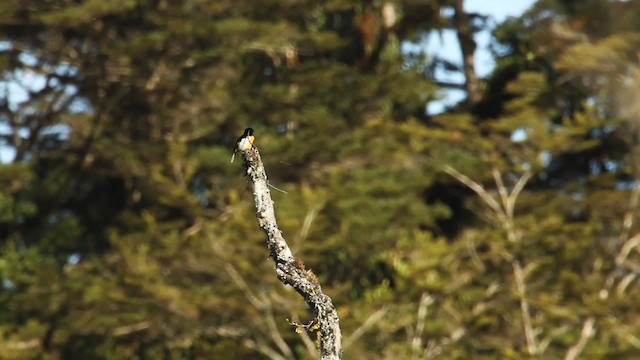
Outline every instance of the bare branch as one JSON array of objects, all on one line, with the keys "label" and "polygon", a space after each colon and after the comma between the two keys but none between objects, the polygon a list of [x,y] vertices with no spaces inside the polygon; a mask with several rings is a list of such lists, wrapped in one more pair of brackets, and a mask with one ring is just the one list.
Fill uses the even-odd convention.
[{"label": "bare branch", "polygon": [[123,336],[128,335],[132,333],[137,332],[144,330],[145,330],[150,327],[150,322],[148,321],[142,321],[134,324],[121,326],[116,328],[112,332],[114,336]]},{"label": "bare branch", "polygon": [[595,321],[593,317],[589,317],[589,318],[585,320],[580,337],[577,343],[572,346],[567,353],[564,359],[567,360],[573,360],[577,359],[584,349],[589,339],[595,335]]},{"label": "bare branch", "polygon": [[621,231],[620,238],[622,241],[626,241],[628,239],[631,228],[633,224],[635,210],[637,209],[640,195],[640,185],[636,184],[632,192],[631,197],[629,203],[629,207],[624,215],[623,222],[623,230]]},{"label": "bare branch", "polygon": [[640,245],[640,233],[628,239],[624,243],[615,259],[616,265],[620,266],[625,262],[628,256],[632,250]]},{"label": "bare branch", "polygon": [[539,350],[535,332],[532,325],[529,305],[526,296],[526,285],[522,269],[518,261],[514,261],[513,264],[514,274],[520,298],[520,302],[524,329],[528,352],[531,355],[537,355]]},{"label": "bare branch", "polygon": [[463,236],[464,245],[470,257],[472,263],[478,272],[482,273],[486,271],[486,267],[480,258],[477,252],[476,246],[472,237],[466,232]]},{"label": "bare branch", "polygon": [[627,324],[621,322],[615,317],[609,317],[608,319],[614,324],[610,328],[617,336],[625,340],[629,344],[635,348],[640,350],[640,339],[635,334],[634,330],[630,328]]},{"label": "bare branch", "polygon": [[269,334],[276,345],[285,356],[289,359],[294,359],[295,357],[291,349],[282,336],[280,332],[277,327],[271,308],[271,304],[269,299],[263,294],[263,302],[267,304],[266,321]]},{"label": "bare branch", "polygon": [[270,359],[275,360],[288,360],[288,359],[279,354],[274,350],[268,346],[267,346],[262,343],[256,342],[257,341],[247,339],[242,343],[248,348],[258,351]]},{"label": "bare branch", "polygon": [[[519,234],[514,227],[513,222],[513,214],[517,197],[523,189],[531,175],[530,173],[526,173],[521,176],[511,193],[508,192],[505,186],[500,173],[496,168],[492,171],[498,190],[502,202],[502,206],[495,200],[483,186],[449,166],[445,166],[444,171],[474,191],[493,211],[499,222],[506,232],[509,242],[517,242],[519,239]],[[511,260],[512,256],[508,253],[503,253],[506,259]]]},{"label": "bare branch", "polygon": [[435,81],[435,84],[440,87],[451,88],[453,89],[464,90],[466,89],[465,84],[455,83],[457,82],[445,81],[441,81],[443,80],[439,81]]},{"label": "bare branch", "polygon": [[[630,230],[633,225],[634,213],[637,208],[640,195],[640,186],[636,186],[632,192],[628,209],[625,213],[623,219],[623,227],[619,239],[622,244],[615,258],[616,266],[608,275],[599,293],[600,299],[607,299],[614,284],[620,275],[619,271],[621,266],[630,264],[625,264],[630,253],[640,245],[640,233],[630,237]],[[618,283],[617,294],[619,296],[623,295],[626,288],[634,278],[627,275],[619,285]]]},{"label": "bare branch", "polygon": [[515,185],[508,197],[508,200],[505,206],[505,210],[508,217],[513,217],[515,205],[517,199],[519,195],[524,188],[527,183],[532,176],[532,172],[525,172],[518,180]]},{"label": "bare branch", "polygon": [[426,293],[423,293],[420,302],[418,309],[418,314],[417,316],[418,320],[415,331],[411,346],[415,357],[418,353],[422,346],[422,334],[424,330],[425,320],[427,314],[428,306],[434,302],[434,298]]},{"label": "bare branch", "polygon": [[626,289],[631,283],[633,281],[637,278],[637,273],[633,272],[628,274],[624,277],[622,279],[619,283],[616,289],[616,295],[620,297],[623,295]]},{"label": "bare branch", "polygon": [[292,252],[277,225],[273,203],[270,194],[267,176],[257,148],[241,151],[245,160],[244,165],[252,185],[256,210],[256,215],[259,225],[267,236],[267,244],[275,264],[276,275],[281,282],[292,287],[302,296],[313,311],[320,326],[320,341],[321,359],[326,360],[341,359],[342,349],[342,338],[338,315],[330,297],[324,294],[316,277],[311,271],[306,269],[302,261],[294,257]]},{"label": "bare branch", "polygon": [[384,306],[369,316],[365,322],[352,333],[349,337],[345,339],[344,344],[344,349],[347,349],[349,347],[365,333],[387,313],[388,309],[386,306]]},{"label": "bare branch", "polygon": [[0,350],[2,348],[14,351],[17,350],[28,350],[36,348],[43,347],[40,339],[35,338],[30,340],[22,341],[17,341],[5,342],[2,344],[0,344]]},{"label": "bare branch", "polygon": [[492,170],[492,174],[494,178],[495,183],[503,205],[503,209],[505,209],[506,211],[509,195],[502,179],[502,176],[498,169],[494,168]]},{"label": "bare branch", "polygon": [[483,201],[500,217],[504,215],[503,211],[500,206],[482,186],[465,175],[459,172],[453,168],[448,165],[444,167],[444,171],[453,177],[457,180],[465,185],[478,194]]},{"label": "bare branch", "polygon": [[301,228],[298,236],[295,240],[294,245],[294,249],[298,247],[307,237],[309,233],[312,223],[323,208],[325,204],[324,201],[315,203],[312,207],[309,208],[305,217]]},{"label": "bare branch", "polygon": [[568,331],[570,330],[570,326],[565,325],[551,330],[550,333],[541,340],[538,346],[539,350],[541,354],[544,353],[552,341],[559,337],[563,335]]},{"label": "bare branch", "polygon": [[[302,331],[298,332],[300,335],[304,344],[307,349],[308,353],[315,357],[319,356],[315,342],[310,338],[308,328],[307,326],[302,327]],[[300,318],[297,313],[292,313],[292,319],[296,324],[301,322]]]},{"label": "bare branch", "polygon": [[225,270],[231,279],[243,292],[248,301],[258,310],[265,310],[266,304],[255,296],[251,291],[249,287],[241,276],[233,266],[233,265],[227,263],[225,266]]}]

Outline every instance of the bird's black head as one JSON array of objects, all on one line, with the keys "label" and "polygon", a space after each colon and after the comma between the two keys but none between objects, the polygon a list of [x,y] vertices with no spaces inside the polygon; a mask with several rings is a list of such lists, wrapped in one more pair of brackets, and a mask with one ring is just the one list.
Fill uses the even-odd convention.
[{"label": "bird's black head", "polygon": [[252,128],[246,128],[243,135],[244,137],[253,135],[254,131]]}]

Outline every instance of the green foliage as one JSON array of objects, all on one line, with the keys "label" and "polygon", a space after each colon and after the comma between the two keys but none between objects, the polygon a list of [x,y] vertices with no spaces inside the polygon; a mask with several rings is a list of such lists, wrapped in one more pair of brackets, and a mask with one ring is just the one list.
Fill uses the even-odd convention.
[{"label": "green foliage", "polygon": [[[287,192],[272,191],[281,230],[296,254],[314,272],[338,309],[346,345],[344,358],[447,359],[562,358],[584,338],[583,358],[629,358],[638,352],[637,267],[639,149],[638,144],[638,6],[631,2],[542,0],[520,18],[509,19],[494,30],[497,68],[485,81],[482,101],[433,116],[424,115],[425,105],[439,94],[426,56],[403,53],[403,44],[418,41],[419,34],[447,28],[450,2],[246,1],[3,1],[0,6],[2,88],[24,82],[27,99],[18,103],[12,96],[0,103],[3,143],[16,151],[15,159],[0,168],[0,359],[108,359],[315,358],[316,327],[290,324],[315,324],[300,296],[277,281],[262,235],[255,223],[251,192],[238,163],[229,165],[232,144],[245,126],[253,127],[271,182]],[[385,28],[384,8],[395,10],[395,24]],[[595,333],[584,331],[593,321]]]}]

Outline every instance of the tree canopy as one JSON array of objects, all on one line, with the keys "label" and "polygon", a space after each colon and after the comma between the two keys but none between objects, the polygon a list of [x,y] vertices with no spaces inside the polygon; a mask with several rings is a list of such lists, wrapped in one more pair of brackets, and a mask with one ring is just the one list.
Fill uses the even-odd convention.
[{"label": "tree canopy", "polygon": [[[293,250],[315,274],[337,308],[344,340],[344,359],[413,359],[630,358],[640,353],[639,283],[640,110],[637,99],[640,88],[640,6],[634,2],[611,0],[539,0],[521,16],[493,26],[487,15],[466,11],[462,0],[328,1],[4,0],[0,4],[0,146],[0,262],[0,359],[311,359],[317,357],[314,329],[294,326],[314,320],[302,298],[278,282],[254,213],[251,191],[238,164],[228,164],[234,142],[245,127],[252,126],[270,181],[287,193],[273,192],[278,222]],[[457,65],[422,51],[425,37],[455,31],[464,61]],[[475,33],[491,28],[495,68],[486,78],[474,73]],[[439,114],[426,114],[425,107],[451,88],[463,89],[467,99]],[[466,81],[454,84],[438,79],[436,68],[461,73]]]}]

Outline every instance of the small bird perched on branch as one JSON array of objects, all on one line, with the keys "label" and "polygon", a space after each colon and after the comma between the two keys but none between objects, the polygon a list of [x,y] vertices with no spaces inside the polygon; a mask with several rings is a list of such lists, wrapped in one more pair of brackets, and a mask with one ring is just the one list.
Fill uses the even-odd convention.
[{"label": "small bird perched on branch", "polygon": [[239,151],[245,151],[251,149],[255,140],[254,131],[252,128],[245,128],[243,135],[238,138],[235,145],[231,160],[230,162],[233,163],[235,158],[236,153]]}]

